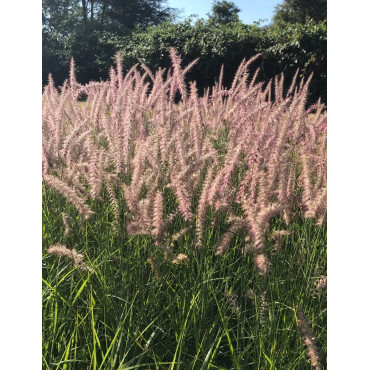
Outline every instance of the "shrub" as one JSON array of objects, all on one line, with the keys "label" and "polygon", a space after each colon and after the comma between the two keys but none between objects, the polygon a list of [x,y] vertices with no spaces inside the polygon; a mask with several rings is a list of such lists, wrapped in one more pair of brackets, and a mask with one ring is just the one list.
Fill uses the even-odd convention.
[{"label": "shrub", "polygon": [[189,63],[196,58],[199,58],[198,64],[188,75],[189,80],[196,80],[201,95],[206,87],[214,84],[217,79],[221,66],[224,65],[224,85],[230,87],[235,73],[243,58],[249,58],[257,53],[261,53],[260,72],[260,81],[268,80],[281,73],[285,73],[285,79],[290,82],[298,68],[300,71],[300,78],[307,78],[314,71],[309,99],[311,104],[320,97],[326,102],[326,22],[288,25],[280,28],[272,27],[259,27],[258,23],[251,25],[246,25],[240,22],[222,24],[216,23],[212,20],[198,20],[194,23],[190,19],[176,24],[167,23],[141,31],[135,32],[130,37],[119,39],[111,40],[121,52],[123,66],[126,71],[135,63],[143,63],[153,69],[170,66],[171,62],[168,56],[168,48],[173,47],[181,53],[185,63]]}]

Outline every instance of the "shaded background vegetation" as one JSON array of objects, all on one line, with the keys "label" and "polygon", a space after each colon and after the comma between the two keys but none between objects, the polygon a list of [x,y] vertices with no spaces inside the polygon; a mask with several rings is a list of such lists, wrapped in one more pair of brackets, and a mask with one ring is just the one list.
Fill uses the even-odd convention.
[{"label": "shaded background vegetation", "polygon": [[327,45],[326,0],[305,1],[301,0],[286,0],[276,6],[273,20],[270,25],[262,27],[258,21],[253,24],[243,24],[238,17],[239,10],[234,3],[223,0],[214,2],[207,19],[199,19],[189,18],[183,21],[177,22],[177,10],[166,6],[166,2],[162,0],[43,0],[43,25],[42,29],[43,55],[43,86],[47,83],[48,74],[51,72],[57,85],[61,85],[67,76],[71,57],[76,61],[78,79],[82,84],[92,80],[107,79],[110,66],[114,64],[114,54],[120,51],[125,71],[137,62],[144,63],[153,69],[169,66],[170,61],[168,51],[169,47],[175,47],[182,56],[185,64],[197,58],[201,59],[189,75],[189,80],[197,80],[199,92],[214,82],[218,77],[222,63],[225,67],[224,84],[229,86],[233,76],[242,59],[261,53],[261,57],[256,66],[260,67],[260,80],[267,80],[283,72],[288,84],[298,67],[302,78],[314,72],[309,99],[310,104],[320,98],[326,103],[326,55]]}]

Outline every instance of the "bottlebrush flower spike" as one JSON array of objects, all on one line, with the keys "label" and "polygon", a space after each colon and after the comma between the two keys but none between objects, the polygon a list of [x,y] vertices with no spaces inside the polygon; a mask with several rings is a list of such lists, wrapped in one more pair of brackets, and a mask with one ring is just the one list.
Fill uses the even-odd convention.
[{"label": "bottlebrush flower spike", "polygon": [[[230,228],[216,243],[216,254],[222,254],[227,250],[234,235],[241,233],[243,238],[250,237],[250,247],[262,272],[267,264],[264,248],[271,218],[280,214],[286,222],[296,215],[292,211],[300,208],[306,216],[315,218],[319,224],[324,221],[326,214],[327,171],[326,166],[326,108],[319,102],[307,110],[306,104],[309,80],[296,84],[297,74],[284,97],[283,75],[264,84],[256,82],[257,74],[249,75],[248,65],[259,56],[241,63],[230,88],[223,87],[223,68],[217,83],[207,89],[202,98],[198,94],[195,83],[187,83],[186,74],[196,61],[182,69],[180,56],[171,48],[172,67],[168,71],[160,68],[154,73],[144,66],[140,70],[136,64],[124,76],[120,54],[116,55],[116,68],[111,70],[107,82],[92,82],[82,86],[76,82],[74,61],[71,61],[70,77],[58,91],[53,85],[51,76],[43,92],[42,125],[43,144],[42,161],[44,185],[55,189],[75,206],[83,218],[87,218],[93,213],[87,204],[87,196],[99,202],[103,189],[107,188],[116,221],[120,221],[121,198],[130,211],[126,225],[127,233],[151,235],[160,240],[171,228],[171,223],[182,216],[187,224],[189,234],[195,233],[199,247],[203,240],[207,209],[216,210],[220,215],[233,210],[235,218],[230,218]],[[87,95],[86,102],[78,102],[77,97],[82,91]],[[114,193],[117,189],[123,190],[123,198]],[[177,208],[172,202],[174,196],[177,201]],[[173,208],[166,217],[168,206]],[[168,204],[167,193],[172,199]]]},{"label": "bottlebrush flower spike", "polygon": [[173,74],[172,78],[172,82],[170,92],[170,100],[173,101],[175,94],[177,90],[180,92],[182,100],[185,101],[187,100],[187,90],[184,78],[184,72],[181,67],[181,63],[182,61],[181,56],[179,56],[176,52],[174,48],[170,48],[170,55],[172,62]]},{"label": "bottlebrush flower spike", "polygon": [[153,234],[156,239],[160,239],[162,235],[163,231],[163,198],[162,193],[158,191],[155,196],[154,204],[153,217],[153,225],[154,229],[153,230]]},{"label": "bottlebrush flower spike", "polygon": [[75,206],[80,213],[86,220],[94,213],[85,203],[84,199],[80,198],[76,191],[68,186],[65,182],[51,175],[44,174],[43,177],[44,182],[57,191],[67,199],[71,204]]},{"label": "bottlebrush flower spike", "polygon": [[269,268],[269,261],[267,257],[264,253],[260,253],[256,255],[255,259],[257,267],[257,268],[262,275],[267,275]]},{"label": "bottlebrush flower spike", "polygon": [[179,204],[179,208],[183,216],[186,221],[190,221],[193,217],[193,215],[191,211],[191,200],[190,195],[186,187],[186,184],[178,179],[176,176],[171,182],[171,187],[172,187],[177,198]]},{"label": "bottlebrush flower spike", "polygon": [[303,341],[306,346],[307,350],[307,354],[310,360],[312,366],[317,370],[322,370],[323,368],[321,361],[321,357],[319,351],[317,343],[317,339],[314,334],[307,319],[301,310],[297,308],[296,311],[298,325]]},{"label": "bottlebrush flower spike", "polygon": [[62,219],[64,227],[64,236],[66,237],[70,234],[71,228],[71,219],[69,215],[67,213],[63,212],[62,213]]},{"label": "bottlebrush flower spike", "polygon": [[207,200],[209,188],[212,180],[214,167],[211,167],[208,171],[206,178],[203,185],[202,190],[200,197],[198,206],[196,223],[197,241],[197,245],[199,248],[202,244],[203,238],[204,226],[206,218],[206,213],[208,204]]},{"label": "bottlebrush flower spike", "polygon": [[70,63],[69,79],[69,83],[72,89],[76,88],[77,84],[77,82],[75,72],[75,62],[73,57],[72,56]]},{"label": "bottlebrush flower spike", "polygon": [[220,239],[216,251],[216,255],[223,255],[226,251],[227,249],[230,245],[231,240],[237,235],[237,233],[243,230],[245,231],[247,228],[247,223],[243,220],[239,218],[235,218],[229,230],[224,233]]},{"label": "bottlebrush flower spike", "polygon": [[91,272],[94,271],[83,262],[84,255],[82,254],[76,253],[78,252],[74,249],[70,250],[65,246],[60,244],[56,244],[51,246],[45,251],[49,254],[55,254],[60,256],[65,257],[73,261],[75,267],[79,268],[81,270],[86,270]]}]

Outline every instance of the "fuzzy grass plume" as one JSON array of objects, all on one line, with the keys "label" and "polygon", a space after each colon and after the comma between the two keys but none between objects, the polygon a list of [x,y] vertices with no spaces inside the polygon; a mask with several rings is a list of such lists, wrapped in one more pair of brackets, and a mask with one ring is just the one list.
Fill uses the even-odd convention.
[{"label": "fuzzy grass plume", "polygon": [[[58,192],[75,207],[85,221],[93,216],[91,201],[99,200],[104,189],[108,191],[116,226],[125,228],[130,235],[148,235],[158,242],[172,239],[168,232],[174,221],[181,218],[184,228],[195,234],[194,247],[202,248],[204,231],[208,225],[207,212],[225,213],[234,218],[215,246],[215,254],[223,255],[234,237],[240,234],[251,237],[249,249],[254,253],[258,270],[265,275],[268,270],[268,261],[265,255],[266,235],[272,218],[282,217],[288,225],[299,209],[305,217],[315,219],[318,224],[323,224],[326,214],[326,115],[324,105],[319,102],[307,110],[306,103],[310,78],[296,85],[294,81],[285,95],[283,75],[266,84],[256,82],[256,75],[249,74],[249,67],[259,56],[241,62],[230,89],[222,86],[222,73],[219,82],[199,96],[195,82],[187,83],[186,73],[197,61],[182,69],[180,56],[171,48],[172,67],[168,70],[149,71],[149,67],[134,65],[124,77],[118,55],[116,69],[112,69],[108,81],[79,84],[76,79],[74,61],[71,62],[70,78],[58,90],[51,79],[43,92],[43,144],[42,159],[44,183]],[[128,208],[129,214],[124,225],[120,220],[123,201]],[[77,100],[83,95],[88,96],[83,104]],[[166,207],[170,198],[176,200],[171,207]],[[117,192],[124,192],[120,198]]]},{"label": "fuzzy grass plume", "polygon": [[64,257],[72,261],[73,261],[74,266],[83,271],[88,271],[92,272],[91,268],[87,266],[85,262],[83,262],[84,255],[79,253],[74,249],[69,249],[65,246],[58,243],[53,245],[49,247],[46,251],[49,254],[54,254],[59,256]]},{"label": "fuzzy grass plume", "polygon": [[320,357],[319,349],[317,343],[317,339],[314,334],[310,326],[309,322],[301,310],[297,308],[297,317],[298,325],[302,338],[307,349],[307,354],[310,360],[312,366],[317,370],[323,369]]},{"label": "fuzzy grass plume", "polygon": [[[325,358],[318,355],[318,344],[307,319],[296,309],[299,328],[307,353],[299,343],[297,323],[293,308],[299,301],[320,331],[320,351],[326,352],[326,144],[326,109],[320,102],[310,107],[306,106],[309,81],[296,81],[285,87],[283,75],[263,84],[249,69],[258,57],[242,62],[230,87],[224,87],[221,73],[217,83],[203,92],[198,92],[196,82],[187,80],[187,72],[197,61],[183,68],[181,57],[171,49],[172,66],[167,70],[152,71],[145,66],[135,65],[124,75],[119,54],[107,80],[79,85],[73,60],[69,78],[59,89],[55,87],[51,76],[43,92],[42,153],[43,192],[43,245],[48,248],[43,264],[43,363],[45,368],[59,367],[123,369],[136,368],[225,368],[300,368],[325,366]],[[87,256],[94,266],[94,274],[79,273],[90,268],[83,262]],[[85,255],[72,249],[68,245],[83,246]],[[59,257],[68,260],[69,264],[54,263]]]}]

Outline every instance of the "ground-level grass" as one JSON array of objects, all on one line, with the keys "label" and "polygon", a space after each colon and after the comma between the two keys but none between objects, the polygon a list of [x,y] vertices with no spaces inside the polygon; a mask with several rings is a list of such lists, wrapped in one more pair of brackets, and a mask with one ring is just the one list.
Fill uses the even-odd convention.
[{"label": "ground-level grass", "polygon": [[[43,190],[43,368],[48,369],[311,369],[310,361],[298,327],[297,309],[301,310],[309,321],[318,343],[324,365],[326,356],[326,289],[316,290],[316,284],[322,275],[326,275],[326,227],[300,217],[287,227],[280,218],[274,219],[267,237],[267,254],[271,262],[271,271],[266,277],[257,272],[253,255],[241,255],[243,237],[236,235],[230,247],[223,257],[215,256],[215,244],[224,230],[222,223],[206,227],[203,248],[194,248],[194,238],[191,232],[176,241],[172,247],[174,252],[186,254],[189,260],[176,264],[147,236],[128,236],[124,227],[127,215],[125,210],[121,210],[120,225],[116,226],[107,195],[92,205],[95,214],[87,221],[80,221],[78,214],[61,196],[49,189]],[[61,243],[84,254],[84,261],[93,270],[85,272],[61,257],[46,254],[44,249],[56,243]],[[270,234],[276,229],[286,229],[292,232],[277,251]],[[61,212],[68,212],[71,218],[70,231],[66,236]],[[177,231],[183,226],[180,219]]]}]

